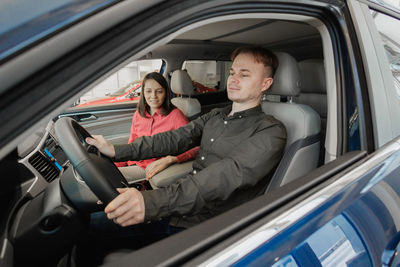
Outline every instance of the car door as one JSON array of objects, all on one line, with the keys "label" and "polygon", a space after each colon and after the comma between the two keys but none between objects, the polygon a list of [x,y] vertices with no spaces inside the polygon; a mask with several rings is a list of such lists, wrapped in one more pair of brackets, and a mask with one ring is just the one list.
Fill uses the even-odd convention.
[{"label": "car door", "polygon": [[[376,137],[370,129],[385,123],[370,113],[373,108],[369,106],[368,97],[372,97],[372,90],[378,90],[367,86],[366,79],[382,79],[363,67],[362,56],[366,51],[360,51],[347,9],[343,7],[340,19],[348,26],[339,30],[350,33],[339,42],[348,45],[338,54],[347,53],[347,59],[341,57],[336,64],[342,65],[342,92],[344,99],[339,112],[343,114],[344,130],[342,146],[342,156],[294,182],[267,196],[263,196],[195,228],[125,257],[118,262],[126,265],[132,259],[144,259],[139,262],[144,265],[161,264],[185,264],[185,266],[226,266],[230,265],[241,266],[342,266],[372,266],[390,264],[395,254],[395,249],[399,242],[399,175],[400,165],[399,138],[394,138],[396,134],[388,136],[383,140]],[[169,248],[156,256],[154,251],[175,243],[174,248]],[[384,100],[379,105],[390,106],[399,105]],[[395,90],[392,85],[386,89],[388,94],[393,94]],[[346,64],[356,66],[350,69],[345,67]],[[378,129],[375,134],[381,136]],[[200,233],[207,237],[199,237]]]},{"label": "car door", "polygon": [[[207,266],[224,265],[245,266],[356,266],[396,266],[398,262],[397,254],[400,240],[399,216],[400,202],[399,180],[400,162],[400,138],[398,138],[397,121],[394,117],[399,107],[399,78],[398,74],[400,54],[398,36],[394,32],[399,26],[399,14],[392,9],[371,3],[348,1],[350,11],[356,16],[352,18],[356,25],[356,32],[362,43],[360,47],[373,49],[359,51],[367,65],[374,61],[380,72],[370,72],[364,68],[366,80],[376,80],[364,88],[364,94],[369,95],[370,103],[380,103],[367,108],[373,110],[371,126],[375,132],[374,145],[370,137],[369,141],[377,150],[365,158],[361,152],[346,153],[341,157],[319,169],[325,168],[338,161],[346,162],[348,167],[332,177],[333,183],[315,187],[312,194],[299,203],[286,210],[280,210],[277,216],[271,219],[265,219],[265,224],[256,224],[256,230],[250,234],[246,230],[243,237],[230,246],[216,254],[207,253],[199,260],[188,263]],[[352,148],[358,137],[349,132],[347,137]],[[381,95],[392,95],[383,101],[376,93],[379,89]],[[347,92],[347,102],[354,102]],[[360,159],[352,158],[351,153],[356,153]],[[391,127],[392,135],[386,130]],[[386,114],[381,118],[377,113]],[[301,179],[306,182],[308,175]],[[297,183],[299,187],[305,183]],[[373,42],[376,50],[371,47]],[[388,108],[392,110],[384,112]]]},{"label": "car door", "polygon": [[[226,265],[243,266],[375,266],[390,263],[395,253],[396,246],[399,242],[399,218],[400,204],[399,200],[400,140],[397,139],[370,156],[352,164],[340,173],[331,178],[334,182],[329,185],[325,182],[322,186],[318,186],[316,192],[294,205],[286,209],[280,209],[277,216],[273,218],[264,218],[255,224],[252,232],[243,231],[241,239],[237,240],[231,245],[216,254],[206,253],[196,261],[190,262],[186,265],[197,264],[207,266]],[[350,158],[345,159],[348,163]]]},{"label": "car door", "polygon": [[[141,49],[140,42],[151,34],[151,42],[159,40],[159,33],[170,30],[184,23],[193,23],[202,18],[225,13],[247,13],[253,15],[262,11],[273,15],[282,11],[318,17],[330,27],[333,42],[335,61],[335,74],[338,78],[338,97],[340,101],[338,112],[339,128],[329,133],[339,137],[338,147],[339,157],[296,181],[287,185],[268,195],[264,195],[190,229],[138,251],[112,261],[110,265],[130,266],[134,263],[143,266],[175,264],[198,264],[221,265],[249,263],[259,263],[259,258],[263,263],[282,264],[298,259],[306,253],[314,257],[312,262],[316,263],[323,254],[328,258],[330,249],[316,253],[313,249],[315,239],[328,236],[337,225],[343,230],[335,232],[342,238],[329,243],[340,248],[342,243],[352,247],[355,255],[366,253],[360,259],[375,263],[380,256],[369,247],[370,243],[359,245],[364,239],[361,228],[354,227],[352,212],[357,215],[360,210],[356,205],[376,207],[375,203],[391,203],[398,193],[393,193],[383,201],[383,197],[374,191],[386,192],[397,191],[398,140],[383,146],[374,147],[374,134],[367,131],[372,122],[369,106],[365,101],[368,97],[364,71],[358,43],[354,43],[355,39],[348,12],[343,2],[316,3],[312,1],[306,1],[306,5],[299,6],[297,2],[241,2],[235,3],[219,1],[213,2],[186,1],[183,3],[170,3],[162,5],[156,10],[163,23],[162,31],[156,27],[152,28],[154,20],[144,20],[142,16],[133,21],[128,20],[122,29],[130,29],[124,34],[113,30],[113,38],[101,38],[92,40],[83,47],[85,54],[80,51],[74,51],[69,54],[74,60],[68,60],[64,57],[41,72],[40,78],[30,77],[31,92],[23,85],[20,90],[25,89],[28,97],[54,86],[65,94],[61,97],[65,100],[71,98],[79,88],[69,93],[69,89],[90,77],[90,82],[94,82],[99,76],[92,67],[105,66],[104,73],[108,70],[106,66],[115,60],[120,62]],[[381,252],[396,229],[391,222],[387,223],[384,218],[396,218],[391,214],[374,221],[385,225],[379,228],[385,233],[376,251]],[[128,34],[134,41],[130,53],[122,44],[114,50],[120,53],[105,54],[116,41],[126,40]],[[51,100],[59,100],[58,90],[54,90],[44,102],[49,105],[40,108],[48,111],[54,109]],[[34,117],[19,133],[40,119]],[[375,208],[371,208],[370,217],[380,217]],[[22,126],[25,120],[16,118],[14,125]],[[75,77],[70,71],[77,69],[84,73]],[[389,210],[389,204],[379,206],[384,213]],[[100,55],[104,56],[102,64],[93,59]],[[55,83],[54,78],[60,82],[61,78],[67,85]],[[255,235],[259,229],[268,229],[259,235]],[[29,113],[33,109],[28,107],[21,114]],[[2,131],[2,136],[10,133],[10,129]],[[136,31],[144,33],[146,28],[148,33],[139,35]],[[131,25],[137,25],[133,32],[131,30]],[[353,232],[357,232],[357,237],[353,237]],[[285,262],[278,261],[285,258]],[[21,102],[12,102],[16,105]]]},{"label": "car door", "polygon": [[133,115],[136,110],[136,104],[132,103],[127,104],[112,105],[114,106],[112,107],[101,106],[96,108],[90,107],[77,110],[78,109],[69,109],[63,112],[59,117],[64,117],[66,116],[71,117],[80,123],[87,131],[93,135],[102,135],[113,144],[121,144],[128,143],[129,136]]}]

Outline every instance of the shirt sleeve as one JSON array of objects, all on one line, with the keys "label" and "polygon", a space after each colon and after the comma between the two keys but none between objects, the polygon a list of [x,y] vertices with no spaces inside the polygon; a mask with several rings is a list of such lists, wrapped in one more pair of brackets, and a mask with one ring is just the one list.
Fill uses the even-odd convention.
[{"label": "shirt sleeve", "polygon": [[[197,146],[177,156],[176,155],[178,163],[181,163],[194,159],[198,153],[199,147]],[[182,112],[178,109],[177,110],[176,115],[174,119],[175,125],[175,129],[177,129],[187,124],[188,124],[189,121],[188,120]]]},{"label": "shirt sleeve", "polygon": [[171,155],[178,155],[200,144],[203,129],[206,122],[213,114],[210,112],[192,121],[188,124],[175,130],[164,132],[151,136],[143,136],[138,138],[133,142],[129,144],[116,145],[114,146],[115,152],[115,161],[138,160],[160,157]]},{"label": "shirt sleeve", "polygon": [[[135,112],[132,118],[131,130],[130,131],[130,136],[128,140],[128,143],[130,143],[134,141],[137,137],[135,128],[135,124],[137,117],[138,112]],[[123,167],[128,166],[128,161],[122,161],[120,162],[115,162],[114,164],[118,167]]]},{"label": "shirt sleeve", "polygon": [[276,165],[278,164],[283,153],[286,141],[286,133],[283,126],[276,124],[258,132],[240,144],[238,148],[225,158],[210,165],[196,174],[189,174],[177,182],[166,187],[155,190],[147,191],[142,192],[145,204],[145,220],[152,220],[173,215],[194,215],[200,211],[210,202],[226,201],[233,193],[239,190],[254,186],[271,172]]},{"label": "shirt sleeve", "polygon": [[128,140],[128,143],[131,143],[139,137],[136,134],[135,125],[137,118],[137,116],[138,112],[136,111],[133,116],[132,121],[131,129],[130,132],[130,136]]},{"label": "shirt sleeve", "polygon": [[189,122],[185,115],[177,108],[173,110],[175,116],[173,116],[174,128],[176,129],[181,127],[189,123]]}]

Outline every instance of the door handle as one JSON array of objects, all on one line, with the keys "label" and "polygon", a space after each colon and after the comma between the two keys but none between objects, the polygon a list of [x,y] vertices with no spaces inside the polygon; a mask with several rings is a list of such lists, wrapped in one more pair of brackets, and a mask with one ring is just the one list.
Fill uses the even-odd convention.
[{"label": "door handle", "polygon": [[92,114],[87,114],[83,115],[79,115],[78,118],[79,116],[79,121],[81,122],[88,121],[97,120],[98,117]]}]

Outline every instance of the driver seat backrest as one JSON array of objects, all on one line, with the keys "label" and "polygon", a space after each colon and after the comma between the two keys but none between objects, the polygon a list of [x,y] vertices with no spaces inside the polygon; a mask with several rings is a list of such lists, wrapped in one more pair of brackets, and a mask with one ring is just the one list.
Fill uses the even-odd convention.
[{"label": "driver seat backrest", "polygon": [[327,92],[325,76],[324,63],[323,59],[308,59],[299,62],[299,66],[301,78],[301,92],[299,96],[295,98],[295,102],[303,104],[308,105],[314,109],[320,116],[321,120],[321,141],[320,154],[319,165],[322,165],[324,161],[325,151],[324,146],[325,142],[327,119]]},{"label": "driver seat backrest", "polygon": [[317,167],[318,163],[320,147],[320,127],[321,121],[318,113],[309,106],[301,104],[297,104],[292,101],[293,97],[298,96],[300,92],[300,74],[297,62],[292,56],[286,53],[277,52],[276,55],[279,60],[279,66],[274,77],[274,82],[272,86],[265,94],[279,96],[277,99],[287,97],[288,102],[276,102],[265,100],[261,102],[262,109],[266,114],[271,115],[282,122],[286,128],[287,134],[287,141],[284,154],[266,190],[266,193],[282,186],[304,175]]},{"label": "driver seat backrest", "polygon": [[195,88],[194,87],[191,79],[187,72],[183,70],[175,70],[171,76],[171,88],[172,92],[180,96],[172,98],[171,102],[178,108],[179,108],[188,119],[191,120],[199,116],[201,112],[201,107],[200,102],[196,99],[191,97],[194,93]]}]

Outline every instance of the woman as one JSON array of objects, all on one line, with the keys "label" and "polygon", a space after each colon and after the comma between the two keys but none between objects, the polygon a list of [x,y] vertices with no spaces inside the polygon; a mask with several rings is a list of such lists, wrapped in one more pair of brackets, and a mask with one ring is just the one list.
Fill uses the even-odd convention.
[{"label": "woman", "polygon": [[[171,102],[172,93],[166,80],[160,73],[153,72],[146,75],[143,80],[139,104],[137,110],[133,116],[130,138],[128,142],[130,143],[139,137],[144,136],[151,136],[158,133],[173,130],[187,124],[188,120],[179,109],[174,106]],[[196,155],[198,151],[198,147],[196,147],[178,156],[169,156],[157,159],[157,158],[135,161],[129,161],[126,163],[116,163],[122,173],[128,181],[133,181],[145,178],[148,180],[155,175],[169,166],[175,163],[181,163],[193,159]],[[121,167],[125,164],[130,166],[125,167]]]}]

